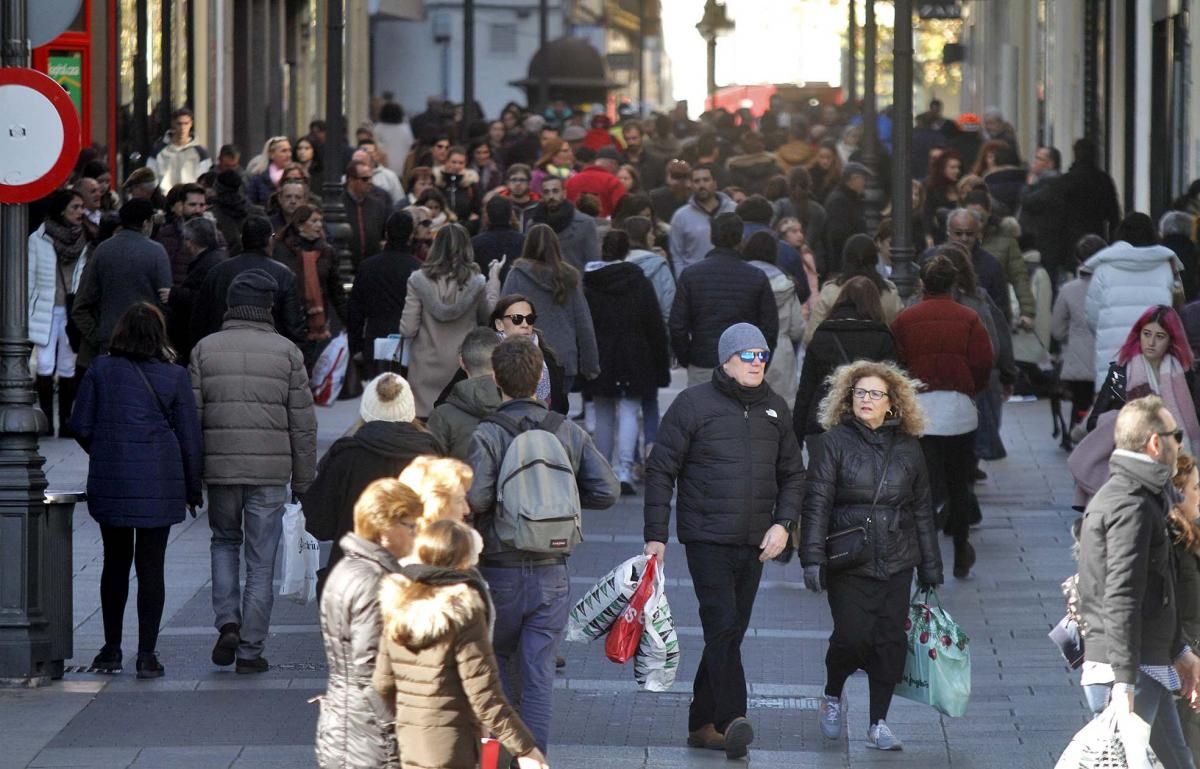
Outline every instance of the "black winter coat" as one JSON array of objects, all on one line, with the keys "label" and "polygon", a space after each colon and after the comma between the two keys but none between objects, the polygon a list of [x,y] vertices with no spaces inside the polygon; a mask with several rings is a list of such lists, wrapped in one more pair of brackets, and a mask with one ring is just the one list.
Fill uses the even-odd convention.
[{"label": "black winter coat", "polygon": [[838,184],[825,200],[824,207],[827,215],[825,230],[826,247],[825,272],[822,277],[842,273],[842,256],[845,243],[853,234],[865,234],[867,229],[863,196],[843,184]]},{"label": "black winter coat", "polygon": [[819,404],[828,392],[826,379],[836,368],[846,363],[860,360],[896,361],[895,341],[890,329],[885,323],[856,318],[852,306],[842,305],[835,308],[829,317],[818,326],[806,351],[795,402],[793,417],[796,434],[801,437],[824,432],[818,421]]},{"label": "black winter coat", "polygon": [[[824,434],[820,453],[810,470],[802,517],[800,558],[803,566],[826,564],[826,535],[855,526],[866,526],[869,556],[863,564],[838,573],[883,580],[917,566],[920,583],[942,584],[943,571],[930,495],[929,478],[922,450],[917,437],[901,432],[893,420],[874,431],[849,414],[841,423]],[[871,508],[889,443],[895,441],[885,479],[873,512]]]},{"label": "black winter coat", "polygon": [[586,384],[588,392],[594,396],[640,398],[653,397],[658,388],[670,385],[670,363],[666,332],[653,286],[638,266],[624,262],[612,262],[586,271],[583,278],[584,293],[589,307],[596,335],[600,364],[600,375]]},{"label": "black winter coat", "polygon": [[1172,547],[1167,530],[1168,501],[1164,492],[1174,468],[1116,453],[1110,460],[1111,476],[1090,501],[1085,512],[1081,531],[1078,581],[1086,660],[1112,665],[1116,683],[1135,683],[1140,665],[1167,665],[1172,663],[1185,645],[1178,617]]},{"label": "black winter coat", "polygon": [[759,546],[767,530],[777,521],[797,521],[804,493],[805,473],[801,452],[785,401],[764,383],[754,388],[742,387],[718,366],[710,382],[688,388],[677,397],[663,417],[653,451],[648,455],[645,480],[645,541],[668,542],[672,495],[678,483],[676,528],[679,542]]},{"label": "black winter coat", "polygon": [[197,309],[196,304],[205,280],[211,269],[229,258],[224,248],[214,248],[197,255],[187,267],[187,274],[182,284],[171,291],[168,302],[168,329],[172,343],[177,353],[177,362],[185,367],[190,360],[190,353],[195,341],[191,336],[191,320],[193,312]]},{"label": "black winter coat", "polygon": [[373,341],[399,331],[400,320],[407,295],[408,279],[422,264],[408,251],[397,251],[389,249],[367,258],[359,264],[347,305],[347,327],[349,347],[352,353],[363,352],[365,358],[372,359],[374,354]]},{"label": "black winter coat", "polygon": [[275,328],[283,336],[299,346],[305,343],[306,323],[300,308],[299,292],[302,290],[290,268],[258,251],[248,251],[222,261],[210,269],[195,300],[191,316],[191,341],[193,346],[206,336],[221,331],[227,307],[227,292],[235,277],[242,272],[252,269],[262,269],[274,278],[279,288],[275,295],[272,310]]},{"label": "black winter coat", "polygon": [[730,326],[740,322],[751,323],[760,329],[773,350],[778,336],[778,313],[769,280],[764,272],[744,261],[735,250],[715,247],[701,262],[692,265],[680,275],[669,319],[671,348],[681,366],[691,365],[710,368],[718,366],[717,349],[720,336]]},{"label": "black winter coat", "polygon": [[338,543],[343,535],[354,530],[353,515],[354,506],[362,491],[373,481],[387,477],[395,478],[418,455],[441,455],[440,450],[431,434],[408,423],[373,421],[365,423],[355,434],[338,439],[321,459],[313,483],[301,498],[308,532],[319,540],[332,540],[334,544],[326,570],[331,570],[343,554]]},{"label": "black winter coat", "polygon": [[349,193],[343,192],[343,203],[351,230],[349,248],[351,260],[356,269],[364,259],[381,251],[385,233],[385,225],[392,211],[384,195],[367,194],[361,202],[355,200]]},{"label": "black winter coat", "polygon": [[488,276],[491,263],[506,257],[506,262],[500,273],[499,278],[502,286],[513,264],[522,254],[524,242],[524,234],[508,226],[494,226],[481,232],[472,238],[474,258],[484,276]]},{"label": "black winter coat", "polygon": [[1097,234],[1110,241],[1120,221],[1120,206],[1114,182],[1108,174],[1094,164],[1075,162],[1062,178],[1062,194],[1064,215],[1063,225],[1067,244],[1074,244],[1086,234]]}]

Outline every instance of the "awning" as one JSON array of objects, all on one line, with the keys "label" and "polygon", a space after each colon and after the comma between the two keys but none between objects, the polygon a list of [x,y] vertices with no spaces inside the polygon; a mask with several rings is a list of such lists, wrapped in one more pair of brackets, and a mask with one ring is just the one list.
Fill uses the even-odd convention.
[{"label": "awning", "polygon": [[425,18],[424,0],[369,0],[368,11],[370,16],[381,16],[398,20],[419,21]]}]

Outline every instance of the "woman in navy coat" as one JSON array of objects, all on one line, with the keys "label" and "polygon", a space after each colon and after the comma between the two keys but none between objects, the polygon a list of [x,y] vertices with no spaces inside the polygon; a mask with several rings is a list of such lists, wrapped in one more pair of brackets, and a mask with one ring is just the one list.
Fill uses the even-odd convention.
[{"label": "woman in navy coat", "polygon": [[100,589],[105,642],[92,667],[101,672],[120,673],[123,617],[129,589],[129,570],[137,566],[139,636],[137,662],[137,678],[157,678],[165,673],[155,651],[165,601],[164,562],[170,526],[183,521],[185,508],[193,513],[202,502],[202,446],[199,419],[187,371],[174,363],[161,310],[145,302],[132,305],[120,318],[113,333],[109,354],[93,362],[84,376],[70,422],[77,440],[89,455],[87,490],[89,512],[101,528],[104,558]]}]

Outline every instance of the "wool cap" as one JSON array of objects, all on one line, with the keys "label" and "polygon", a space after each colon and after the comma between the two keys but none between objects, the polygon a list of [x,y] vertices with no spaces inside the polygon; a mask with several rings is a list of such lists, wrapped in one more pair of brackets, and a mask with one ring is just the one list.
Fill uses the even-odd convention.
[{"label": "wool cap", "polygon": [[125,189],[147,183],[152,183],[157,181],[157,177],[154,171],[147,167],[142,167],[131,172],[124,182],[123,187]]},{"label": "wool cap", "polygon": [[762,332],[754,325],[745,322],[732,325],[723,332],[718,342],[718,356],[721,363],[725,362],[735,355],[746,350],[755,349],[769,350],[769,346]]},{"label": "wool cap", "polygon": [[360,416],[364,422],[380,421],[385,422],[412,422],[415,418],[415,404],[412,389],[408,382],[398,374],[389,372],[377,376],[364,389],[360,405]]},{"label": "wool cap", "polygon": [[875,175],[868,167],[860,163],[851,161],[844,165],[842,175],[842,179],[847,180],[852,176],[859,175],[866,177],[874,177]]},{"label": "wool cap", "polygon": [[620,162],[621,160],[621,156],[615,148],[611,146],[605,146],[598,150],[596,158]]},{"label": "wool cap", "polygon": [[274,303],[274,296],[278,289],[278,284],[272,276],[262,269],[254,268],[239,273],[233,280],[227,292],[227,307],[250,306],[271,309]]},{"label": "wool cap", "polygon": [[562,138],[568,142],[579,142],[585,140],[588,131],[581,126],[571,125],[563,129]]}]

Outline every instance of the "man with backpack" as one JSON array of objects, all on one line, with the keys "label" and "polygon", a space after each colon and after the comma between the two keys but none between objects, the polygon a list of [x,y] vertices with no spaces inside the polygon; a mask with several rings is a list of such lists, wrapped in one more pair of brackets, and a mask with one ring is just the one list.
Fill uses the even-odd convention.
[{"label": "man with backpack", "polygon": [[516,656],[521,684],[520,715],[545,753],[550,729],[556,653],[570,608],[567,558],[581,539],[581,508],[606,509],[615,504],[620,494],[619,481],[584,429],[551,411],[535,396],[544,361],[539,347],[523,337],[511,337],[498,345],[492,355],[494,379],[501,392],[501,403],[496,412],[482,421],[472,437],[469,461],[475,475],[467,500],[484,543],[479,569],[490,587],[495,610],[494,645],[508,697],[514,699],[507,662]]}]

